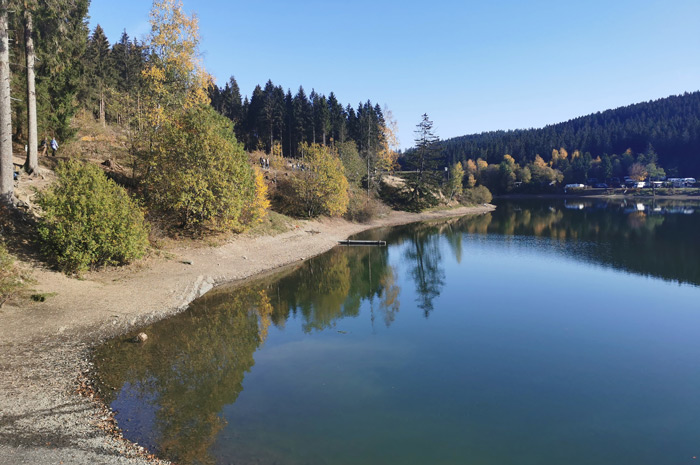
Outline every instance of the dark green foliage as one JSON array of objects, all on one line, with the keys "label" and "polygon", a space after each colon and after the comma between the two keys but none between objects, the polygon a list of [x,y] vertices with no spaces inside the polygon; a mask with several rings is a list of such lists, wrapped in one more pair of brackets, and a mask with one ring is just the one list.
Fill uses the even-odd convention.
[{"label": "dark green foliage", "polygon": [[249,99],[241,103],[240,89],[233,78],[223,88],[214,85],[209,90],[212,105],[216,111],[235,122],[237,138],[243,142],[247,151],[264,150],[269,153],[276,142],[280,143],[285,157],[301,157],[298,148],[300,143],[315,143],[330,146],[353,140],[359,152],[366,160],[369,156],[371,167],[382,143],[384,119],[381,108],[369,101],[358,105],[357,111],[348,105],[346,110],[338,101],[333,92],[327,97],[312,90],[308,96],[301,85],[294,96],[289,89],[285,95],[281,86],[276,86],[269,80],[264,87],[256,86]]},{"label": "dark green foliage", "polygon": [[[679,174],[687,176],[700,175],[700,102],[700,92],[693,92],[597,113],[539,129],[488,132],[449,139],[441,142],[443,165],[470,159],[482,158],[490,163],[498,163],[504,154],[511,154],[521,166],[533,160],[538,153],[549,163],[552,150],[563,147],[570,151],[578,150],[582,153],[590,153],[593,158],[607,154],[622,154],[629,148],[634,153],[645,152],[651,143],[659,154],[658,164]],[[585,172],[585,164],[571,168],[580,173]],[[621,168],[619,172],[626,172],[630,164]]]},{"label": "dark green foliage", "polygon": [[415,135],[415,149],[406,158],[406,163],[409,169],[414,171],[408,181],[408,185],[411,191],[412,201],[418,205],[424,204],[428,206],[434,202],[432,192],[438,181],[437,175],[439,151],[439,139],[433,132],[433,122],[429,119],[427,114],[424,114],[420,123],[416,126]]},{"label": "dark green foliage", "polygon": [[[85,54],[88,33],[86,22],[89,0],[51,0],[39,2],[34,16],[35,34],[35,42],[37,58],[36,79],[38,124],[40,133],[54,134],[59,140],[68,139],[74,131],[69,124],[78,107],[76,97],[83,73],[83,63],[79,58]],[[22,45],[20,41],[16,41],[17,45]]]},{"label": "dark green foliage", "polygon": [[82,164],[76,161],[58,164],[56,171],[57,180],[50,189],[39,194],[39,204],[44,212],[38,229],[44,251],[50,260],[54,261],[60,269],[70,272],[80,271],[103,265],[120,265],[128,263],[143,256],[148,244],[148,229],[144,221],[143,213],[135,201],[131,199],[125,190],[107,178],[99,168],[90,164]]}]

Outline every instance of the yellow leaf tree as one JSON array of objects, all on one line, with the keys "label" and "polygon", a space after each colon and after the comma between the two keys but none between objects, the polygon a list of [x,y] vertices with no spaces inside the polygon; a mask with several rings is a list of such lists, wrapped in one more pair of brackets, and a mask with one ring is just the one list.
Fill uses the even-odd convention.
[{"label": "yellow leaf tree", "polygon": [[199,38],[197,17],[184,12],[181,0],[154,0],[150,16],[151,30],[148,47],[148,64],[143,73],[147,93],[145,100],[147,128],[141,138],[141,151],[144,164],[143,183],[147,199],[162,210],[177,214],[186,228],[221,230],[241,230],[262,217],[268,206],[264,181],[255,172],[249,164],[241,144],[236,141],[231,122],[216,113],[210,106],[207,90],[212,80],[202,67],[198,52]]},{"label": "yellow leaf tree", "polygon": [[149,88],[151,123],[158,124],[163,116],[178,109],[186,110],[194,106],[210,102],[206,91],[212,79],[202,67],[198,48],[199,44],[198,21],[195,15],[188,15],[184,13],[181,0],[154,0],[150,15],[151,32],[149,38],[149,62],[143,73]]},{"label": "yellow leaf tree", "polygon": [[379,149],[377,161],[377,167],[380,171],[387,172],[391,172],[395,170],[398,165],[397,161],[398,157],[398,150],[400,146],[398,135],[398,126],[390,109],[386,105],[383,112],[384,116],[384,123],[381,127],[381,132],[379,136]]},{"label": "yellow leaf tree", "polygon": [[344,168],[338,156],[333,149],[317,144],[311,144],[301,143],[299,151],[305,154],[305,169],[298,174],[291,182],[300,208],[310,217],[314,217],[323,214],[331,216],[339,216],[346,213],[349,201],[348,190],[349,185],[344,173]]},{"label": "yellow leaf tree", "polygon": [[460,196],[463,190],[462,186],[465,173],[463,168],[461,162],[458,162],[450,168],[449,175],[449,179],[447,185],[447,189],[450,200]]}]

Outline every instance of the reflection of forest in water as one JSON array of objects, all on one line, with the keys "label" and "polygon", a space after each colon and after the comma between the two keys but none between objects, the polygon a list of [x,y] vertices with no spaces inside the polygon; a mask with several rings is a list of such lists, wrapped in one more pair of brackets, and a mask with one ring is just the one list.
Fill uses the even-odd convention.
[{"label": "reflection of forest in water", "polygon": [[[100,380],[108,403],[125,414],[118,414],[117,419],[127,437],[179,463],[215,463],[208,451],[226,422],[218,415],[225,406],[234,403],[243,388],[243,377],[254,365],[253,354],[265,340],[271,324],[283,328],[290,317],[300,319],[303,331],[309,332],[333,328],[338,320],[359,316],[362,302],[368,301],[371,324],[391,325],[400,309],[398,278],[396,271],[388,262],[389,249],[385,247],[338,247],[281,274],[232,289],[218,289],[197,300],[186,312],[143,329],[149,336],[148,343],[141,345],[128,342],[133,335],[111,341],[99,348],[95,356],[100,371]],[[418,305],[428,317],[433,308],[433,299],[439,295],[445,280],[439,243],[441,231],[452,230],[456,220],[439,224],[428,224],[373,233],[390,233],[392,242],[408,242],[403,257],[409,261],[418,296]],[[456,255],[461,253],[461,233],[448,235]],[[128,418],[128,412],[138,412],[143,418]],[[151,406],[150,412],[144,412],[143,404]]]},{"label": "reflection of forest in water", "polygon": [[619,200],[614,202],[582,200],[554,202],[535,201],[501,202],[492,214],[471,221],[466,218],[462,220],[464,231],[482,234],[495,234],[538,237],[556,240],[565,254],[590,262],[608,266],[625,271],[685,283],[700,285],[700,245],[697,240],[700,229],[700,210],[692,203],[667,201],[663,202]]},{"label": "reflection of forest in water", "polygon": [[[128,338],[112,341],[98,349],[94,359],[98,362],[107,402],[120,412],[117,418],[127,437],[179,463],[215,463],[209,451],[225,421],[220,415],[224,407],[234,403],[243,389],[243,377],[254,365],[254,353],[266,339],[272,324],[282,329],[291,317],[297,319],[306,333],[334,327],[340,319],[358,317],[364,302],[372,324],[390,326],[400,312],[400,282],[413,281],[417,305],[427,319],[433,310],[433,301],[442,292],[446,278],[442,254],[450,254],[460,263],[469,234],[533,236],[555,240],[557,250],[580,259],[676,281],[700,284],[699,249],[695,240],[700,222],[700,215],[664,214],[658,210],[594,204],[574,208],[563,203],[524,202],[512,203],[504,202],[491,214],[365,232],[360,237],[387,240],[392,247],[338,247],[279,275],[260,279],[244,286],[213,291],[197,301],[184,313],[144,329],[149,336],[149,342],[142,345],[125,342]],[[399,277],[389,261],[390,250],[399,255],[407,276]]]}]

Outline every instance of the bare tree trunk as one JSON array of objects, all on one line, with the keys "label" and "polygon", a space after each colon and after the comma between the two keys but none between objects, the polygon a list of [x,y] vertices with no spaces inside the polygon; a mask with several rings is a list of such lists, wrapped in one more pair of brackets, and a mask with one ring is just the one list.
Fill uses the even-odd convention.
[{"label": "bare tree trunk", "polygon": [[8,0],[0,0],[0,202],[8,204],[13,202],[14,196],[13,162],[12,153],[12,135],[10,89],[9,45],[8,34]]},{"label": "bare tree trunk", "polygon": [[106,126],[105,107],[104,92],[101,85],[100,95],[99,110],[99,119],[102,124],[103,127],[107,127]]},{"label": "bare tree trunk", "polygon": [[36,94],[35,87],[35,54],[33,38],[33,21],[32,14],[29,10],[25,10],[24,14],[25,24],[25,41],[27,76],[27,106],[28,128],[28,146],[27,159],[24,167],[26,172],[30,174],[38,170],[38,158],[37,147],[38,143],[37,124]]}]

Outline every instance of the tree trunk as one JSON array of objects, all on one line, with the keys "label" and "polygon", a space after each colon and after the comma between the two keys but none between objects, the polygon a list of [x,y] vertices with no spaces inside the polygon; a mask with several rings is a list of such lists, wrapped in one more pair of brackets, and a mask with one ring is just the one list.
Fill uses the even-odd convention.
[{"label": "tree trunk", "polygon": [[9,55],[8,24],[8,0],[0,0],[0,202],[7,204],[13,203],[14,197],[14,191],[12,145],[11,105],[10,98],[10,78]]},{"label": "tree trunk", "polygon": [[25,10],[24,14],[25,18],[25,41],[27,76],[27,106],[28,128],[28,146],[27,159],[24,168],[26,172],[30,174],[38,170],[38,157],[37,148],[38,144],[37,123],[36,93],[35,88],[35,54],[33,38],[33,23],[32,14],[29,10]]},{"label": "tree trunk", "polygon": [[99,87],[101,87],[100,92],[99,113],[99,119],[102,124],[103,127],[106,127],[105,109],[104,92],[102,88],[102,86]]}]

